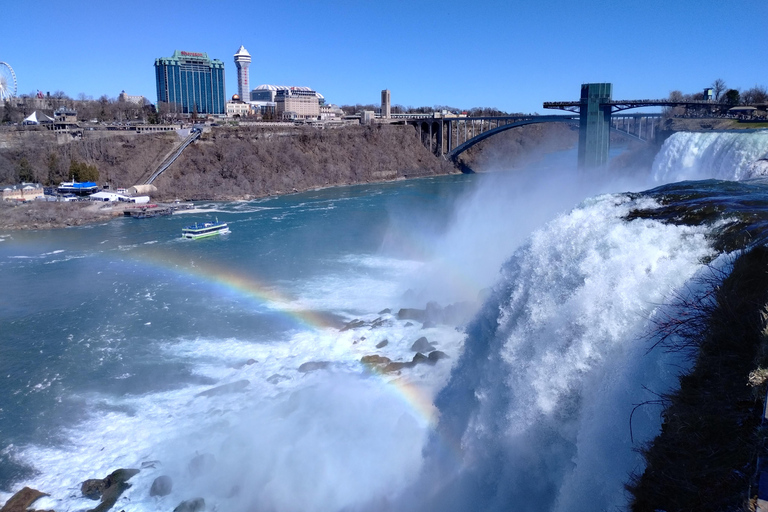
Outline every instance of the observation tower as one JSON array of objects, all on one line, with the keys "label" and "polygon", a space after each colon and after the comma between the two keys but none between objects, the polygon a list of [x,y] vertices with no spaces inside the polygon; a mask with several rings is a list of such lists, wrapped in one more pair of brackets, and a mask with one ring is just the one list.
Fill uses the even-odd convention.
[{"label": "observation tower", "polygon": [[251,56],[242,44],[234,56],[234,60],[237,68],[238,94],[245,102],[249,97],[250,90],[249,85],[249,73],[248,69],[251,62]]}]

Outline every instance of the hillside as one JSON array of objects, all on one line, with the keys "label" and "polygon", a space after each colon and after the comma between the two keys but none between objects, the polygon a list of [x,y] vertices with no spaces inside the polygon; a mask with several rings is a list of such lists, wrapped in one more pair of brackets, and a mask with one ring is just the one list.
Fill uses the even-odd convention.
[{"label": "hillside", "polygon": [[311,128],[291,128],[277,132],[254,127],[215,130],[202,136],[200,140],[188,148],[169,170],[159,177],[155,183],[164,198],[232,200],[282,194],[322,187],[391,180],[412,177],[446,174],[458,172],[453,165],[432,155],[420,142],[411,127],[374,125],[366,127],[348,127],[341,129],[320,130]]}]

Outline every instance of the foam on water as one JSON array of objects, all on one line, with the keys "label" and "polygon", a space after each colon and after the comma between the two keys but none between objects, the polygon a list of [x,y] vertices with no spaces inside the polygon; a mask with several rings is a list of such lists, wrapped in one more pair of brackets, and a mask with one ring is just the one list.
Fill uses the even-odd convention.
[{"label": "foam on water", "polygon": [[[643,465],[635,449],[659,431],[659,411],[645,408],[636,412],[629,439],[629,415],[635,405],[674,385],[682,363],[659,351],[648,353],[643,338],[657,309],[698,273],[713,254],[706,239],[707,227],[672,226],[649,220],[623,220],[632,208],[654,208],[652,200],[619,195],[600,195],[571,210],[574,202],[608,185],[587,182],[568,169],[546,175],[492,176],[461,201],[450,222],[393,214],[379,254],[346,254],[317,263],[325,270],[305,279],[286,273],[281,282],[264,285],[249,273],[253,287],[215,286],[225,274],[206,274],[199,259],[187,269],[148,260],[165,243],[152,232],[149,244],[116,236],[112,253],[133,256],[137,262],[103,284],[123,308],[120,318],[105,321],[98,332],[69,330],[68,348],[86,348],[96,367],[130,358],[121,326],[138,325],[148,341],[141,353],[191,370],[193,375],[176,386],[123,393],[113,391],[142,377],[120,365],[98,386],[67,395],[56,373],[29,381],[18,393],[59,393],[57,400],[81,405],[84,419],[63,429],[60,443],[39,442],[1,447],[1,452],[40,471],[24,483],[52,494],[36,506],[64,512],[93,508],[94,502],[79,497],[82,480],[102,477],[119,467],[143,467],[116,506],[132,512],[171,510],[182,500],[203,496],[211,510],[338,510],[470,510],[573,511],[611,510],[624,505],[623,482]],[[697,134],[680,134],[668,140],[651,177],[664,182],[682,177],[742,177],[751,160],[764,156],[764,137],[730,141],[727,133],[706,141]],[[232,329],[235,335],[180,335],[162,322],[169,312],[204,312],[206,323],[280,311],[330,312],[365,324],[342,331],[314,321],[264,332]],[[464,333],[448,325],[426,326],[377,311],[387,307],[471,299],[491,284],[490,295]],[[232,205],[206,204],[199,212],[230,214],[301,222],[303,212],[323,210],[332,215],[339,201],[322,194],[274,209],[269,199]],[[422,335],[451,357],[432,366],[423,364],[396,374],[379,375],[360,365],[362,355],[378,354],[394,361],[411,361],[411,344]],[[152,480],[163,473],[174,477],[174,491],[164,499],[147,496]],[[198,454],[212,454],[217,468],[201,478],[191,474],[189,463]],[[173,301],[167,289],[195,292],[194,300]],[[239,300],[247,291],[273,300],[256,304]],[[317,371],[299,371],[303,363],[317,363]],[[124,286],[122,279],[137,279],[140,285]],[[220,394],[206,392],[229,384]],[[418,186],[404,182],[403,191]]]},{"label": "foam on water", "polygon": [[628,421],[633,405],[651,397],[643,386],[660,393],[674,383],[678,370],[661,351],[646,355],[648,345],[640,341],[655,310],[702,268],[701,261],[712,253],[702,228],[663,225],[653,221],[622,219],[637,203],[622,196],[601,196],[547,224],[503,266],[503,279],[496,285],[492,296],[469,329],[462,359],[436,402],[441,412],[440,436],[461,441],[462,461],[458,464],[444,455],[443,443],[436,442],[428,449],[425,470],[416,488],[432,492],[411,492],[403,505],[419,511],[428,506],[443,510],[612,510],[625,504],[622,485],[641,462],[635,449],[659,429],[658,411],[634,420],[635,445],[629,439]]},{"label": "foam on water", "polygon": [[678,132],[669,137],[656,157],[653,166],[653,175],[656,181],[666,183],[687,180],[715,179],[728,180],[741,180],[763,176],[761,168],[754,165],[756,160],[768,157],[768,129],[745,133],[731,132]]}]

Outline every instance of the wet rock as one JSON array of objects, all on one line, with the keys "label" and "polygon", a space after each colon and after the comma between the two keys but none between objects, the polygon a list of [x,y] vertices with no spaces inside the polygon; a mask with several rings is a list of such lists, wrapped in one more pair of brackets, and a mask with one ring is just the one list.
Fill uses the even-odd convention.
[{"label": "wet rock", "polygon": [[422,329],[426,329],[431,328],[436,326],[435,322],[434,322],[430,320],[427,320],[423,323],[422,328]]},{"label": "wet rock", "polygon": [[430,359],[426,356],[420,352],[419,352],[414,355],[414,356],[411,362],[411,366],[415,366],[417,364],[426,362]]},{"label": "wet rock", "polygon": [[159,465],[161,461],[155,460],[151,460],[153,461],[145,461],[141,463],[141,469],[145,469],[150,468],[154,469],[158,463]]},{"label": "wet rock", "polygon": [[285,380],[289,380],[289,377],[277,374],[274,374],[267,378],[267,382],[271,383],[271,384],[275,385]]},{"label": "wet rock", "polygon": [[10,498],[0,510],[0,512],[26,512],[29,507],[39,498],[44,496],[48,496],[50,495],[29,487],[24,487]]},{"label": "wet rock", "polygon": [[403,308],[399,310],[397,317],[401,320],[413,320],[423,322],[427,319],[427,314],[426,310],[407,308]]},{"label": "wet rock", "polygon": [[428,353],[434,350],[434,345],[430,344],[426,337],[421,337],[415,341],[410,348],[412,351],[419,352]]},{"label": "wet rock", "polygon": [[91,499],[97,499],[101,498],[101,503],[87,512],[105,512],[113,507],[117,500],[123,492],[132,486],[127,481],[141,471],[138,469],[121,469],[116,470],[102,480],[94,479],[89,479],[82,483],[81,488],[83,495]]},{"label": "wet rock", "polygon": [[408,322],[403,326],[408,327],[415,325],[411,322]]},{"label": "wet rock", "polygon": [[111,509],[115,504],[117,500],[124,491],[131,487],[131,484],[124,482],[117,482],[106,488],[103,494],[101,503],[95,508],[89,510],[88,512],[105,512]]},{"label": "wet rock", "polygon": [[409,368],[414,365],[410,362],[391,362],[382,368],[382,372],[387,373],[395,372],[405,368]]},{"label": "wet rock", "polygon": [[85,481],[81,485],[81,491],[83,496],[93,500],[100,500],[106,486],[104,479],[90,479]]},{"label": "wet rock", "polygon": [[342,332],[364,326],[367,325],[365,321],[358,319],[356,319],[349,322],[340,329],[340,332]]},{"label": "wet rock", "polygon": [[438,350],[437,350],[430,352],[428,355],[428,359],[427,363],[432,364],[436,364],[438,360],[443,359],[449,358],[449,356],[443,352]]},{"label": "wet rock", "polygon": [[249,385],[249,381],[244,379],[239,381],[222,385],[206,390],[195,395],[197,397],[202,397],[200,396],[209,397],[216,396],[240,391]]},{"label": "wet rock", "polygon": [[195,456],[188,465],[189,474],[194,478],[210,473],[216,467],[216,460],[214,455],[209,453],[203,453]]},{"label": "wet rock", "polygon": [[369,366],[380,366],[389,364],[392,361],[388,358],[383,356],[377,355],[369,355],[361,357],[361,361],[362,363]]},{"label": "wet rock", "polygon": [[196,499],[187,500],[182,502],[175,508],[173,512],[199,512],[205,510],[205,502],[203,498],[194,498]]},{"label": "wet rock", "polygon": [[315,362],[306,362],[299,366],[298,371],[304,373],[306,373],[322,369],[326,369],[331,363],[327,361],[317,361]]},{"label": "wet rock", "polygon": [[391,313],[391,309],[387,308],[383,310],[378,312],[379,315],[389,314]]},{"label": "wet rock", "polygon": [[233,365],[232,368],[237,370],[241,369],[246,366],[249,366],[258,362],[257,360],[251,358],[244,362],[238,363]]},{"label": "wet rock", "polygon": [[173,483],[171,477],[167,475],[163,475],[156,478],[153,482],[150,489],[150,496],[164,496],[168,495],[172,491]]},{"label": "wet rock", "polygon": [[118,469],[106,477],[105,480],[108,488],[115,484],[125,482],[140,472],[140,469]]},{"label": "wet rock", "polygon": [[375,348],[380,349],[388,345],[388,340],[386,339],[376,344]]}]

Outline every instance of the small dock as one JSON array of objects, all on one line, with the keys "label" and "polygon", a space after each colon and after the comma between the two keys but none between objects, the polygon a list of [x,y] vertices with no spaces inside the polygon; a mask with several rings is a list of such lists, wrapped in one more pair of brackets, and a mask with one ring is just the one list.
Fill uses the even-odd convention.
[{"label": "small dock", "polygon": [[159,204],[153,203],[134,205],[125,207],[123,212],[124,216],[138,219],[149,218],[172,215],[176,210],[188,210],[194,208],[194,203],[189,203],[175,202],[170,204]]}]

